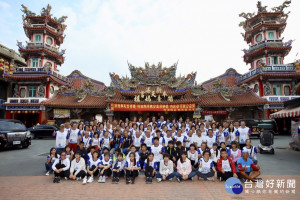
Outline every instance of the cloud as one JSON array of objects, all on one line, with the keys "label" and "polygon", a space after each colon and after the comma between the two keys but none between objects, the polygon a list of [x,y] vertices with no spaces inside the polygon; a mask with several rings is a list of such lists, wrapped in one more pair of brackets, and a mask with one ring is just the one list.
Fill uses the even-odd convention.
[{"label": "cloud", "polygon": [[8,3],[1,1],[0,2],[0,9],[6,9],[10,8],[10,5]]}]

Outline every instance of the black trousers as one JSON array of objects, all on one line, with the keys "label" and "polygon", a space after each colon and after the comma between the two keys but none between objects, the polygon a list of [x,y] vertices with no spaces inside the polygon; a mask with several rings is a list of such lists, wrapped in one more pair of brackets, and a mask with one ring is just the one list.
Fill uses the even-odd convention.
[{"label": "black trousers", "polygon": [[153,175],[154,168],[151,166],[146,166],[145,171],[145,176],[148,177],[153,177],[156,175]]},{"label": "black trousers", "polygon": [[[79,171],[79,173],[75,176],[77,177],[81,177],[82,179],[88,174],[84,171],[83,170]],[[74,171],[73,173],[74,175],[76,171]]]},{"label": "black trousers", "polygon": [[[93,174],[93,176],[98,176],[99,174],[99,170],[96,170]],[[96,167],[97,166],[93,165],[88,169],[91,171],[93,171]],[[88,172],[87,175],[88,177],[91,176]]]},{"label": "black trousers", "polygon": [[[69,177],[70,175],[70,171],[68,170],[64,171],[60,171],[62,172],[58,173],[54,171],[54,176],[57,177]],[[64,164],[61,164],[59,163],[55,165],[56,169],[60,169],[66,167]]]},{"label": "black trousers", "polygon": [[196,165],[194,165],[196,161],[195,160],[191,160],[191,163],[192,167],[197,168],[198,168],[198,161]]},{"label": "black trousers", "polygon": [[247,144],[239,144],[240,149],[243,150],[243,147],[247,146],[245,145]]},{"label": "black trousers", "polygon": [[[112,171],[109,167],[109,169],[105,169],[103,172],[103,175],[101,176],[105,176],[110,177],[112,173]],[[100,167],[101,172],[103,169],[104,168],[101,169]]]},{"label": "black trousers", "polygon": [[126,170],[126,178],[132,177],[133,178],[137,177],[138,175],[138,171],[136,170],[132,171]]},{"label": "black trousers", "polygon": [[219,171],[218,170],[217,175],[218,177],[222,177],[222,179],[226,181],[228,178],[233,177],[233,172],[227,172],[223,173]]},{"label": "black trousers", "polygon": [[113,177],[119,177],[117,178],[122,177],[124,176],[124,171],[123,170],[118,172],[113,172]]}]

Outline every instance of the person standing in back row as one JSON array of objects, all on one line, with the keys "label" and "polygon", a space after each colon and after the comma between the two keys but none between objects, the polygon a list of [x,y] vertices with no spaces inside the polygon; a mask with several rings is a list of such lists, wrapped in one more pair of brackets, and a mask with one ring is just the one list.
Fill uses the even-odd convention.
[{"label": "person standing in back row", "polygon": [[69,135],[67,131],[65,130],[65,126],[66,125],[62,124],[61,123],[60,128],[58,131],[54,131],[53,133],[53,137],[54,135],[56,139],[56,149],[58,154],[59,154],[63,151],[64,151],[65,146],[69,143]]},{"label": "person standing in back row", "polygon": [[240,149],[243,150],[243,147],[246,146],[246,140],[249,139],[250,134],[251,136],[251,132],[250,128],[246,127],[245,122],[246,121],[241,121],[241,125],[238,129],[239,135],[240,133],[239,137]]}]

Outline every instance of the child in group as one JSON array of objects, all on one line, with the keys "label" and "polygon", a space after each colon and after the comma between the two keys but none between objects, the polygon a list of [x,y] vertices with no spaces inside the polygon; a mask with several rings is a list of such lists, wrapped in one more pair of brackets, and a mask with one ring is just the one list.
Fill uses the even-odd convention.
[{"label": "child in group", "polygon": [[146,130],[146,134],[145,135],[141,140],[141,142],[146,144],[147,148],[148,152],[149,151],[153,143],[153,136],[151,136],[151,134],[149,130]]},{"label": "child in group", "polygon": [[230,148],[226,146],[225,142],[221,142],[220,145],[220,149],[218,150],[222,151],[220,150],[225,149],[227,151],[227,155],[230,156]]},{"label": "child in group", "polygon": [[199,147],[198,150],[198,159],[202,158],[203,157],[203,153],[205,150],[209,150],[209,148],[207,148],[207,143],[206,142],[202,142],[201,145],[200,149]]},{"label": "child in group", "polygon": [[85,160],[81,157],[81,155],[79,151],[75,153],[75,158],[71,163],[70,170],[70,174],[69,178],[72,180],[78,180],[83,179],[82,185],[87,183],[87,173],[85,164]]},{"label": "child in group", "polygon": [[215,144],[214,142],[213,147],[214,148],[210,149],[211,156],[210,157],[213,162],[214,166],[216,166],[217,161],[220,157],[220,152],[218,148],[218,144],[216,142]]},{"label": "child in group", "polygon": [[244,151],[248,151],[249,155],[249,157],[253,162],[255,166],[257,163],[257,156],[256,156],[258,152],[256,146],[252,146],[251,141],[250,139],[246,139],[246,146],[243,147],[243,151],[246,150]]},{"label": "child in group", "polygon": [[238,177],[236,173],[236,167],[234,162],[228,155],[226,149],[221,149],[220,153],[221,155],[219,160],[218,158],[217,165],[217,176],[219,177],[220,181],[225,180],[225,182],[228,178],[233,177]]},{"label": "child in group", "polygon": [[126,184],[132,183],[133,184],[135,183],[135,179],[138,175],[139,174],[139,170],[141,170],[140,164],[139,161],[137,161],[135,157],[135,153],[130,153],[129,160],[127,160],[124,168],[126,171]]},{"label": "child in group", "polygon": [[176,158],[176,163],[177,165],[177,161],[181,158],[182,151],[183,153],[185,151],[186,153],[186,149],[183,145],[182,147],[182,143],[179,141],[177,141],[176,144],[176,152],[177,150],[176,155],[177,153]]},{"label": "child in group", "polygon": [[180,158],[177,162],[177,172],[173,175],[177,177],[177,181],[180,182],[181,182],[182,179],[185,180],[191,179],[192,177],[190,175],[192,171],[192,168],[190,160],[187,157],[187,152],[185,151],[184,150],[181,154]]},{"label": "child in group", "polygon": [[93,154],[96,150],[97,149],[93,146],[91,146],[90,149],[90,151],[87,156],[88,156],[88,160],[92,159],[93,155]]},{"label": "child in group", "polygon": [[53,171],[52,167],[53,163],[57,160],[55,159],[59,159],[59,155],[57,153],[55,148],[53,146],[50,150],[50,154],[47,156],[47,160],[45,164],[46,171],[47,171],[45,175],[47,176],[51,175],[49,174],[54,172]]},{"label": "child in group", "polygon": [[177,152],[175,147],[174,146],[174,142],[172,140],[168,142],[168,145],[165,149],[165,153],[169,154],[170,160],[172,160],[175,168],[175,164],[177,160]]},{"label": "child in group", "polygon": [[214,136],[214,133],[212,129],[209,129],[208,132],[208,136],[206,138],[207,143],[207,147],[210,149],[212,149],[213,145],[213,144],[217,142],[217,138],[218,137]]},{"label": "child in group", "polygon": [[239,149],[236,141],[232,141],[231,143],[230,156],[231,158],[234,162],[235,164],[237,161],[241,156],[241,150]]},{"label": "child in group", "polygon": [[[164,147],[168,146],[169,141],[173,141],[174,142],[174,138],[171,134],[170,130],[167,130],[166,133],[167,134],[163,137],[164,139],[165,146]],[[174,145],[174,143],[172,144]]]},{"label": "child in group", "polygon": [[210,159],[211,155],[211,152],[208,150],[207,150],[203,152],[203,158],[200,158],[199,161],[199,168],[196,174],[199,178],[200,179],[209,180],[214,181],[214,178],[217,178],[217,175],[216,170],[213,163],[212,159]]},{"label": "child in group", "polygon": [[68,145],[67,144],[65,148],[66,156],[71,162],[73,159],[73,151],[71,151],[71,147]]},{"label": "child in group", "polygon": [[188,158],[190,159],[193,171],[195,171],[196,168],[197,170],[198,164],[198,153],[196,149],[194,144],[191,144],[190,146],[190,150],[188,152]]},{"label": "child in group", "polygon": [[227,141],[228,137],[228,132],[225,132],[222,125],[219,125],[219,128],[217,134],[217,141],[220,148],[221,143]]},{"label": "child in group", "polygon": [[66,158],[66,153],[63,151],[62,151],[59,159],[55,159],[55,161],[52,166],[52,168],[54,172],[54,178],[53,183],[60,183],[60,179],[61,177],[65,177],[66,180],[69,177],[70,173],[70,160]]},{"label": "child in group", "polygon": [[143,169],[145,160],[147,159],[149,152],[147,149],[147,147],[145,143],[142,143],[141,146],[140,157],[139,162],[140,160],[141,169]]},{"label": "child in group", "polygon": [[116,148],[118,149],[115,149],[115,151],[112,157],[112,161],[115,162],[117,160],[119,152],[120,153],[124,156],[123,157],[124,161],[126,158],[125,154],[122,153],[120,148]]},{"label": "child in group", "polygon": [[94,178],[95,177],[99,175],[99,166],[101,161],[100,161],[99,157],[99,153],[98,151],[94,151],[92,155],[92,156],[91,160],[90,158],[87,164],[87,176],[89,177],[87,181],[89,183],[93,182]]},{"label": "child in group", "polygon": [[[186,135],[185,137],[182,133],[182,130],[178,130],[177,135],[176,137],[175,135],[175,141],[178,142],[180,141],[183,147],[186,147],[186,138],[187,140]],[[177,148],[177,144],[176,142],[176,146]]]},{"label": "child in group", "polygon": [[174,176],[174,172],[173,163],[171,159],[170,161],[170,155],[166,153],[163,155],[163,159],[164,160],[160,161],[159,171],[160,172],[156,173],[156,177],[158,182],[162,181],[171,180]]},{"label": "child in group", "polygon": [[139,151],[141,144],[141,140],[142,142],[143,135],[140,135],[142,134],[138,131],[136,131],[134,135],[132,137],[133,142],[133,146],[135,146],[137,151]]},{"label": "child in group", "polygon": [[100,174],[98,182],[100,183],[104,183],[106,182],[106,178],[110,176],[112,172],[110,168],[111,168],[112,164],[112,158],[111,160],[109,152],[105,152],[104,154],[104,158],[100,163],[99,167],[100,171]]},{"label": "child in group", "polygon": [[155,137],[153,140],[153,144],[150,149],[150,152],[154,154],[154,160],[155,164],[159,167],[159,165],[160,161],[164,158],[163,157],[162,155],[165,151],[163,146],[159,144],[159,138]]},{"label": "child in group", "polygon": [[121,148],[123,149],[123,153],[127,155],[128,151],[129,153],[130,148],[133,144],[132,141],[132,137],[127,134],[129,133],[125,130],[123,133],[122,143],[121,144]]},{"label": "child in group", "polygon": [[103,149],[106,148],[109,150],[111,145],[110,145],[113,141],[109,136],[109,132],[107,131],[105,131],[103,137],[100,142],[101,146],[101,149],[103,153]]},{"label": "child in group", "polygon": [[157,164],[154,159],[154,155],[153,153],[149,153],[147,159],[145,161],[144,166],[144,170],[146,178],[146,184],[148,184],[152,183],[152,179],[155,175],[156,174],[156,170],[158,170]]},{"label": "child in group", "polygon": [[[103,148],[103,152],[101,156],[100,157],[100,161],[104,161],[103,160],[106,152],[107,153],[110,155],[109,153],[109,149],[107,148]],[[112,156],[109,157],[112,158]]]},{"label": "child in group", "polygon": [[91,144],[91,140],[89,131],[84,131],[84,135],[81,140],[82,140],[83,143],[84,141],[84,147],[86,150],[89,149],[89,148]]},{"label": "child in group", "polygon": [[135,153],[135,156],[138,161],[139,159],[139,152],[136,151],[136,147],[135,146],[131,146],[130,151],[127,155],[126,158],[127,161],[129,158],[129,154],[131,153]]},{"label": "child in group", "polygon": [[112,168],[113,178],[112,182],[114,185],[114,183],[118,184],[119,182],[119,178],[124,176],[124,169],[123,171],[126,162],[124,158],[123,157],[124,153],[123,155],[120,151],[117,155],[117,159],[113,162]]},{"label": "child in group", "polygon": [[159,145],[163,146],[164,148],[165,144],[165,141],[163,136],[162,135],[160,130],[156,130],[155,138],[156,136],[159,140]]},{"label": "child in group", "polygon": [[94,147],[96,151],[99,151],[100,147],[100,142],[99,133],[98,132],[94,132],[93,138],[91,140],[91,147]]}]

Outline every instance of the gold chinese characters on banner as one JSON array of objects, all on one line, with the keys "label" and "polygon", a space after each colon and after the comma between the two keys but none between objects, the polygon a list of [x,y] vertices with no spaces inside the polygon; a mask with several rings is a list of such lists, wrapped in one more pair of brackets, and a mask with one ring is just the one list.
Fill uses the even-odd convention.
[{"label": "gold chinese characters on banner", "polygon": [[159,87],[155,88],[157,89],[152,91],[151,92],[150,87],[148,87],[143,91],[141,91],[139,95],[135,95],[134,100],[134,102],[139,102],[143,101],[150,102],[155,99],[159,102],[161,102],[163,98],[170,102],[173,102],[173,96],[171,95],[167,95],[166,91],[164,91]]},{"label": "gold chinese characters on banner", "polygon": [[131,104],[115,103],[111,103],[111,110],[114,111],[177,111],[195,111],[196,106],[194,103],[186,104]]}]

